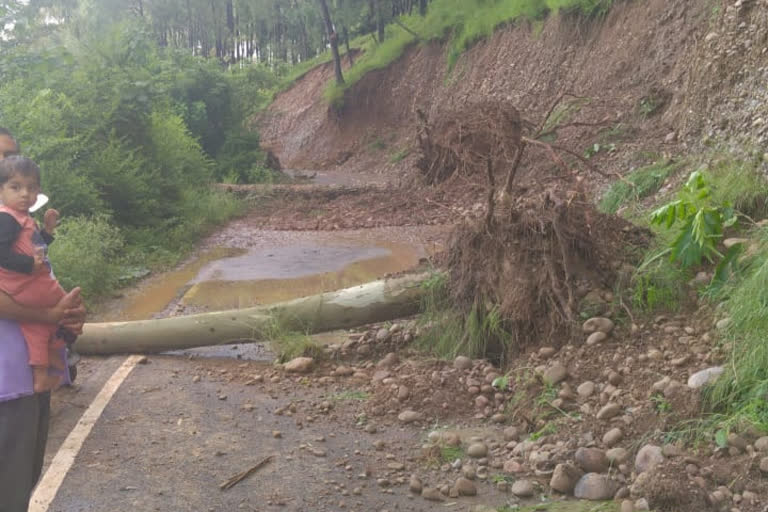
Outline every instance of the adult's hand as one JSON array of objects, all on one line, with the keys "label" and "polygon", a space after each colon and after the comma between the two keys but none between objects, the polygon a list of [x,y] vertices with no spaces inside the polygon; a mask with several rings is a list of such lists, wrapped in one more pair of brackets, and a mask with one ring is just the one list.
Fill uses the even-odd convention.
[{"label": "adult's hand", "polygon": [[86,311],[82,301],[81,290],[78,286],[64,296],[54,308],[55,313],[59,319],[59,324],[76,334],[81,334],[86,315]]}]

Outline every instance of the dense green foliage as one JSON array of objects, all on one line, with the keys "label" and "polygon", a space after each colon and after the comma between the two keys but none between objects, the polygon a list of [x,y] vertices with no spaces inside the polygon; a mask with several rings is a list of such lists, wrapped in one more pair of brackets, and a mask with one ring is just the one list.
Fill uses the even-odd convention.
[{"label": "dense green foliage", "polygon": [[68,25],[28,27],[0,42],[0,125],[9,128],[21,145],[22,152],[39,163],[43,173],[43,190],[64,217],[62,233],[52,250],[52,259],[63,284],[81,284],[89,297],[109,292],[116,284],[123,265],[171,264],[214,224],[223,221],[242,210],[240,203],[210,189],[213,181],[246,182],[270,179],[256,135],[245,128],[246,117],[268,102],[278,79],[271,71],[258,65],[229,72],[217,62],[158,47],[148,27],[141,23],[122,22],[80,31],[76,28],[89,19],[73,18]]}]

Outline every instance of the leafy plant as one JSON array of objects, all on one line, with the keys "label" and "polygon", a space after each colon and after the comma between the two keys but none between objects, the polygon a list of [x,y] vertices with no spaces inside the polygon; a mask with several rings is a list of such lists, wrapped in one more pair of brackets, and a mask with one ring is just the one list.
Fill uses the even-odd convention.
[{"label": "leafy plant", "polygon": [[694,171],[690,176],[675,200],[655,210],[651,215],[651,224],[662,225],[669,229],[676,224],[680,226],[678,233],[670,248],[670,260],[679,262],[684,268],[700,264],[704,258],[713,263],[716,258],[725,261],[729,259],[718,251],[716,246],[722,237],[724,228],[734,225],[738,218],[729,202],[713,204],[711,191],[701,171]]},{"label": "leafy plant", "polygon": [[664,414],[670,412],[672,408],[671,404],[663,395],[658,393],[654,393],[650,398],[650,400],[653,404],[655,409],[657,413]]},{"label": "leafy plant", "polygon": [[601,152],[613,153],[617,151],[617,147],[615,143],[603,144],[595,143],[589,147],[585,150],[584,154],[586,158],[591,158],[597,154]]},{"label": "leafy plant", "polygon": [[720,448],[725,448],[728,444],[727,440],[728,432],[724,429],[718,429],[715,434],[715,441],[716,445]]}]

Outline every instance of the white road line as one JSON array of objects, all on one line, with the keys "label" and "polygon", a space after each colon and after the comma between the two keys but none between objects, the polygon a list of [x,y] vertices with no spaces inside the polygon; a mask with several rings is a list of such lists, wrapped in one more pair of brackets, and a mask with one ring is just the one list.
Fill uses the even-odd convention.
[{"label": "white road line", "polygon": [[83,444],[111,398],[138,362],[142,356],[129,356],[108,380],[60,447],[32,496],[29,512],[47,512],[65,477],[71,468]]}]

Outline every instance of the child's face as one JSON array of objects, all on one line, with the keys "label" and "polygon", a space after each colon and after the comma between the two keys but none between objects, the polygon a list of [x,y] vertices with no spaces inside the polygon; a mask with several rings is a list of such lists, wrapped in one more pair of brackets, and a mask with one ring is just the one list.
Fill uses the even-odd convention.
[{"label": "child's face", "polygon": [[31,206],[36,202],[40,188],[39,184],[35,178],[21,175],[16,173],[6,182],[0,186],[0,199],[3,205],[18,211],[28,211]]}]

